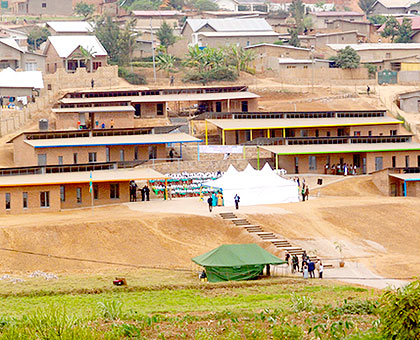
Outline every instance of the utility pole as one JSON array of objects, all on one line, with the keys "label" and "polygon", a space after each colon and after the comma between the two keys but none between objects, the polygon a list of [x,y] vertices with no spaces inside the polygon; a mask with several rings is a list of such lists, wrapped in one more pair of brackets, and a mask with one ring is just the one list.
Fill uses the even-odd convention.
[{"label": "utility pole", "polygon": [[151,38],[152,57],[153,63],[153,67],[154,81],[156,84],[156,67],[155,58],[154,41],[153,32],[152,21],[152,17],[150,20]]}]

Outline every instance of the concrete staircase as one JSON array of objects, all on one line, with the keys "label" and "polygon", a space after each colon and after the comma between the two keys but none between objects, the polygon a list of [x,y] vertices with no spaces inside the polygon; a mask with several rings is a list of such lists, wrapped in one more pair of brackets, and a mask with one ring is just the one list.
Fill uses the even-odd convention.
[{"label": "concrete staircase", "polygon": [[[278,249],[289,253],[291,256],[296,255],[301,258],[305,250],[298,246],[293,246],[288,240],[284,238],[279,235],[272,232],[266,232],[261,226],[252,224],[245,218],[238,218],[235,214],[231,212],[225,213],[219,213],[220,217],[225,220],[230,220],[234,225],[236,227],[244,229],[254,237],[262,241],[269,242],[273,245]],[[318,256],[308,256],[313,261],[318,261]],[[324,268],[329,267],[333,267],[330,265],[325,265],[324,263]]]}]

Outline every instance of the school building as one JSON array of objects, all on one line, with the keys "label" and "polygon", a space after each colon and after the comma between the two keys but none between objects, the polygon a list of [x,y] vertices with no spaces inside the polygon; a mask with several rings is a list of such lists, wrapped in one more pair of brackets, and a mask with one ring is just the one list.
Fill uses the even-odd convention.
[{"label": "school building", "polygon": [[151,128],[147,129],[138,128],[134,129],[110,129],[90,131],[85,130],[38,132],[30,132],[22,133],[8,142],[13,143],[15,167],[36,166],[117,162],[127,163],[140,163],[150,160],[164,160],[168,159],[169,150],[176,147],[179,158],[182,158],[182,143],[195,143],[199,144],[201,140],[184,133],[151,133],[158,132]]},{"label": "school building", "polygon": [[397,167],[384,169],[379,171],[375,171],[372,175],[372,181],[381,192],[385,195],[389,196],[420,197],[420,167],[411,167],[407,168]]},{"label": "school building", "polygon": [[0,214],[38,213],[43,212],[57,212],[62,210],[126,202],[130,201],[129,185],[130,181],[166,180],[165,176],[152,169],[143,168],[139,169],[109,170],[76,172],[65,172],[45,174],[16,175],[12,176],[1,176],[0,185]]},{"label": "school building", "polygon": [[93,129],[115,127],[113,128],[134,127],[134,118],[167,118],[169,112],[179,113],[193,108],[200,112],[212,111],[217,112],[246,111],[254,111],[258,109],[258,95],[248,91],[247,86],[227,86],[223,87],[207,86],[209,87],[189,88],[146,89],[122,90],[92,90],[71,92],[66,94],[53,109],[56,117],[56,129],[65,129],[78,128],[81,124],[83,128]]}]

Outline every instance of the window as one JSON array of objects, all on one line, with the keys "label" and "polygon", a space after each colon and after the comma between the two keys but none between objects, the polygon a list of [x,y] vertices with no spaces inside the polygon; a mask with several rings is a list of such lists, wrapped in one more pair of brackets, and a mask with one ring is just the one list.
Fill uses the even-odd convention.
[{"label": "window", "polygon": [[397,130],[390,130],[390,135],[392,136],[396,136],[397,134]]},{"label": "window", "polygon": [[49,196],[49,191],[43,191],[45,192],[40,192],[40,207],[43,208],[48,208],[50,207]]},{"label": "window", "polygon": [[97,162],[97,153],[95,152],[89,152],[88,157],[88,159],[89,163],[93,163]]},{"label": "window", "polygon": [[110,198],[113,199],[119,199],[119,185],[118,183],[116,184],[110,184]]},{"label": "window", "polygon": [[60,200],[61,202],[65,202],[65,187],[64,185],[60,185]]},{"label": "window", "polygon": [[110,162],[110,148],[108,147],[106,147],[106,162]]},{"label": "window", "polygon": [[6,210],[10,210],[11,208],[11,194],[9,193],[5,193],[5,208]]},{"label": "window", "polygon": [[45,154],[38,154],[38,165],[41,166],[45,166],[47,163],[47,155]]},{"label": "window", "polygon": [[327,131],[326,136],[329,137],[331,136],[331,132],[329,131]]},{"label": "window", "polygon": [[315,136],[318,137],[319,137],[319,131],[317,128],[315,131]]},{"label": "window", "polygon": [[156,107],[157,109],[157,115],[164,115],[164,112],[163,103],[158,103]]},{"label": "window", "polygon": [[76,199],[77,203],[80,203],[78,204],[82,203],[82,191],[80,187],[77,187],[76,190]]},{"label": "window", "polygon": [[309,156],[309,170],[316,170],[316,156]]},{"label": "window", "polygon": [[93,62],[93,70],[95,71],[100,67],[102,66],[102,62]]},{"label": "window", "polygon": [[337,131],[337,136],[344,136],[344,128],[338,128]]},{"label": "window", "polygon": [[134,160],[138,160],[138,146],[135,146],[134,149]]},{"label": "window", "polygon": [[308,130],[302,129],[300,131],[300,137],[307,137],[308,135]]},{"label": "window", "polygon": [[383,157],[375,157],[375,171],[378,171],[383,169]]},{"label": "window", "polygon": [[304,64],[303,69],[308,69],[308,67],[309,66],[305,65]]},{"label": "window", "polygon": [[22,193],[23,203],[23,209],[27,209],[28,207],[28,192],[24,192]]},{"label": "window", "polygon": [[372,131],[368,131],[368,136],[372,136]]},{"label": "window", "polygon": [[396,156],[392,156],[392,168],[395,168],[396,166]]},{"label": "window", "polygon": [[58,165],[63,165],[63,156],[58,156]]},{"label": "window", "polygon": [[390,53],[386,53],[386,58],[391,58],[391,53],[389,52]]},{"label": "window", "polygon": [[122,148],[120,151],[120,161],[124,161],[125,157],[124,155],[124,151]]},{"label": "window", "polygon": [[149,159],[156,159],[157,157],[157,147],[153,145],[151,146],[149,146]]},{"label": "window", "polygon": [[141,104],[137,103],[138,104],[134,104],[135,111],[134,116],[138,118],[141,117]]},{"label": "window", "polygon": [[246,141],[250,141],[251,139],[251,130],[246,130],[245,133],[246,137]]},{"label": "window", "polygon": [[42,8],[46,8],[47,7],[47,3],[42,3]]},{"label": "window", "polygon": [[73,163],[76,164],[78,163],[78,154],[77,153],[73,153]]},{"label": "window", "polygon": [[98,199],[99,193],[99,189],[98,184],[93,184],[93,197],[96,201]]},{"label": "window", "polygon": [[361,131],[354,131],[354,136],[361,136]]},{"label": "window", "polygon": [[36,71],[37,69],[37,63],[35,62],[26,62],[25,65],[25,71]]},{"label": "window", "polygon": [[405,157],[405,167],[408,168],[409,166],[410,160],[409,162],[409,157],[407,154]]}]

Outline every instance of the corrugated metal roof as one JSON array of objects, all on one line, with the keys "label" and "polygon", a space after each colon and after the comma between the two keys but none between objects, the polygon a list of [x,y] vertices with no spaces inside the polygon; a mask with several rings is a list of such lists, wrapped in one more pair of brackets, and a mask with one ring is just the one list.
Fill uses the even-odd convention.
[{"label": "corrugated metal roof", "polygon": [[196,101],[215,100],[240,99],[246,99],[259,98],[260,96],[247,91],[241,92],[233,92],[211,93],[190,93],[159,95],[135,96],[107,97],[81,98],[63,98],[59,101],[64,104],[90,103],[113,102],[124,102],[124,101],[136,103],[170,102]]},{"label": "corrugated metal roof", "polygon": [[266,46],[279,48],[283,48],[295,50],[299,50],[310,51],[310,49],[309,48],[305,48],[297,47],[286,45],[279,45],[266,43],[263,43],[254,45],[248,46],[243,48],[248,49],[249,49],[261,47]]},{"label": "corrugated metal roof", "polygon": [[240,37],[259,36],[263,37],[268,36],[277,36],[280,34],[279,33],[272,31],[251,32],[247,31],[249,32],[199,32],[198,35],[201,35],[207,37]]},{"label": "corrugated metal roof", "polygon": [[259,18],[229,18],[219,19],[187,19],[185,24],[189,24],[193,31],[196,32],[207,24],[211,26],[215,31],[220,32],[236,32],[243,31],[241,32],[262,31],[273,31],[272,27],[268,23],[265,19]]},{"label": "corrugated metal roof", "polygon": [[147,145],[152,144],[180,143],[181,142],[187,143],[192,142],[200,142],[201,140],[184,133],[170,133],[166,134],[154,134],[134,135],[112,136],[83,137],[71,138],[25,140],[25,143],[35,148],[46,148],[69,147],[98,146],[127,145],[139,145],[143,144]]},{"label": "corrugated metal roof", "polygon": [[381,3],[384,7],[391,8],[407,8],[414,4],[418,2],[418,0],[378,0],[374,3],[372,7],[375,6],[376,3]]},{"label": "corrugated metal roof", "polygon": [[126,106],[109,106],[91,107],[87,107],[65,108],[54,108],[51,110],[55,113],[71,113],[75,112],[82,113],[87,113],[94,112],[92,113],[101,112],[128,112],[135,111],[134,107],[130,105]]},{"label": "corrugated metal roof", "polygon": [[391,173],[389,174],[392,178],[393,177],[406,181],[420,181],[420,173],[414,173],[396,174]]},{"label": "corrugated metal roof", "polygon": [[23,53],[25,52],[17,43],[14,38],[0,38],[0,42],[10,47]]},{"label": "corrugated metal roof", "polygon": [[41,71],[27,71],[17,72],[10,68],[6,68],[0,72],[0,88],[29,88],[34,89],[32,88],[39,89],[44,88],[42,73]]},{"label": "corrugated metal roof", "polygon": [[51,27],[55,32],[60,33],[87,33],[92,32],[93,28],[91,24],[89,22],[83,21],[49,21],[51,22],[47,22],[47,26]]},{"label": "corrugated metal roof", "polygon": [[61,58],[67,58],[80,46],[89,51],[92,51],[92,56],[106,56],[108,55],[106,51],[102,45],[96,37],[97,36],[83,35],[74,35],[70,36],[49,36],[48,40]]},{"label": "corrugated metal roof", "polygon": [[135,10],[131,13],[135,16],[144,16],[148,17],[157,16],[161,17],[164,16],[180,16],[185,15],[185,14],[179,11],[171,10],[160,11],[156,10],[156,11],[139,10]]},{"label": "corrugated metal roof", "polygon": [[[279,65],[280,64],[311,64],[313,60],[309,59],[302,59],[284,58],[278,58]],[[315,59],[314,58],[314,62],[328,63],[329,65],[330,61],[329,60]]]},{"label": "corrugated metal roof", "polygon": [[356,16],[362,16],[363,18],[364,14],[363,13],[346,11],[338,12],[340,11],[323,11],[321,12],[312,12],[309,14],[319,17],[333,17],[337,16],[337,17]]},{"label": "corrugated metal roof", "polygon": [[327,44],[327,46],[337,51],[343,49],[347,46],[349,46],[357,51],[370,50],[396,50],[401,49],[412,50],[416,50],[420,49],[420,43],[365,43],[360,44]]},{"label": "corrugated metal roof", "polygon": [[[64,173],[59,173],[43,174],[29,175],[1,176],[0,187],[26,186],[41,185],[54,185],[78,183],[90,183],[90,172],[68,172]],[[111,182],[137,180],[164,179],[166,178],[164,175],[150,168],[144,168],[138,169],[106,170],[92,171],[92,183],[105,182]]]},{"label": "corrugated metal roof", "polygon": [[313,154],[323,154],[346,153],[351,153],[356,152],[360,153],[369,152],[379,152],[402,151],[415,151],[420,150],[420,143],[370,143],[353,144],[329,144],[307,145],[285,145],[263,146],[260,147],[275,154],[284,155]]},{"label": "corrugated metal roof", "polygon": [[369,117],[365,118],[304,118],[294,119],[292,118],[278,119],[208,119],[207,121],[224,130],[239,130],[262,129],[287,128],[323,127],[334,126],[384,125],[389,124],[402,124],[403,121],[388,117]]}]

